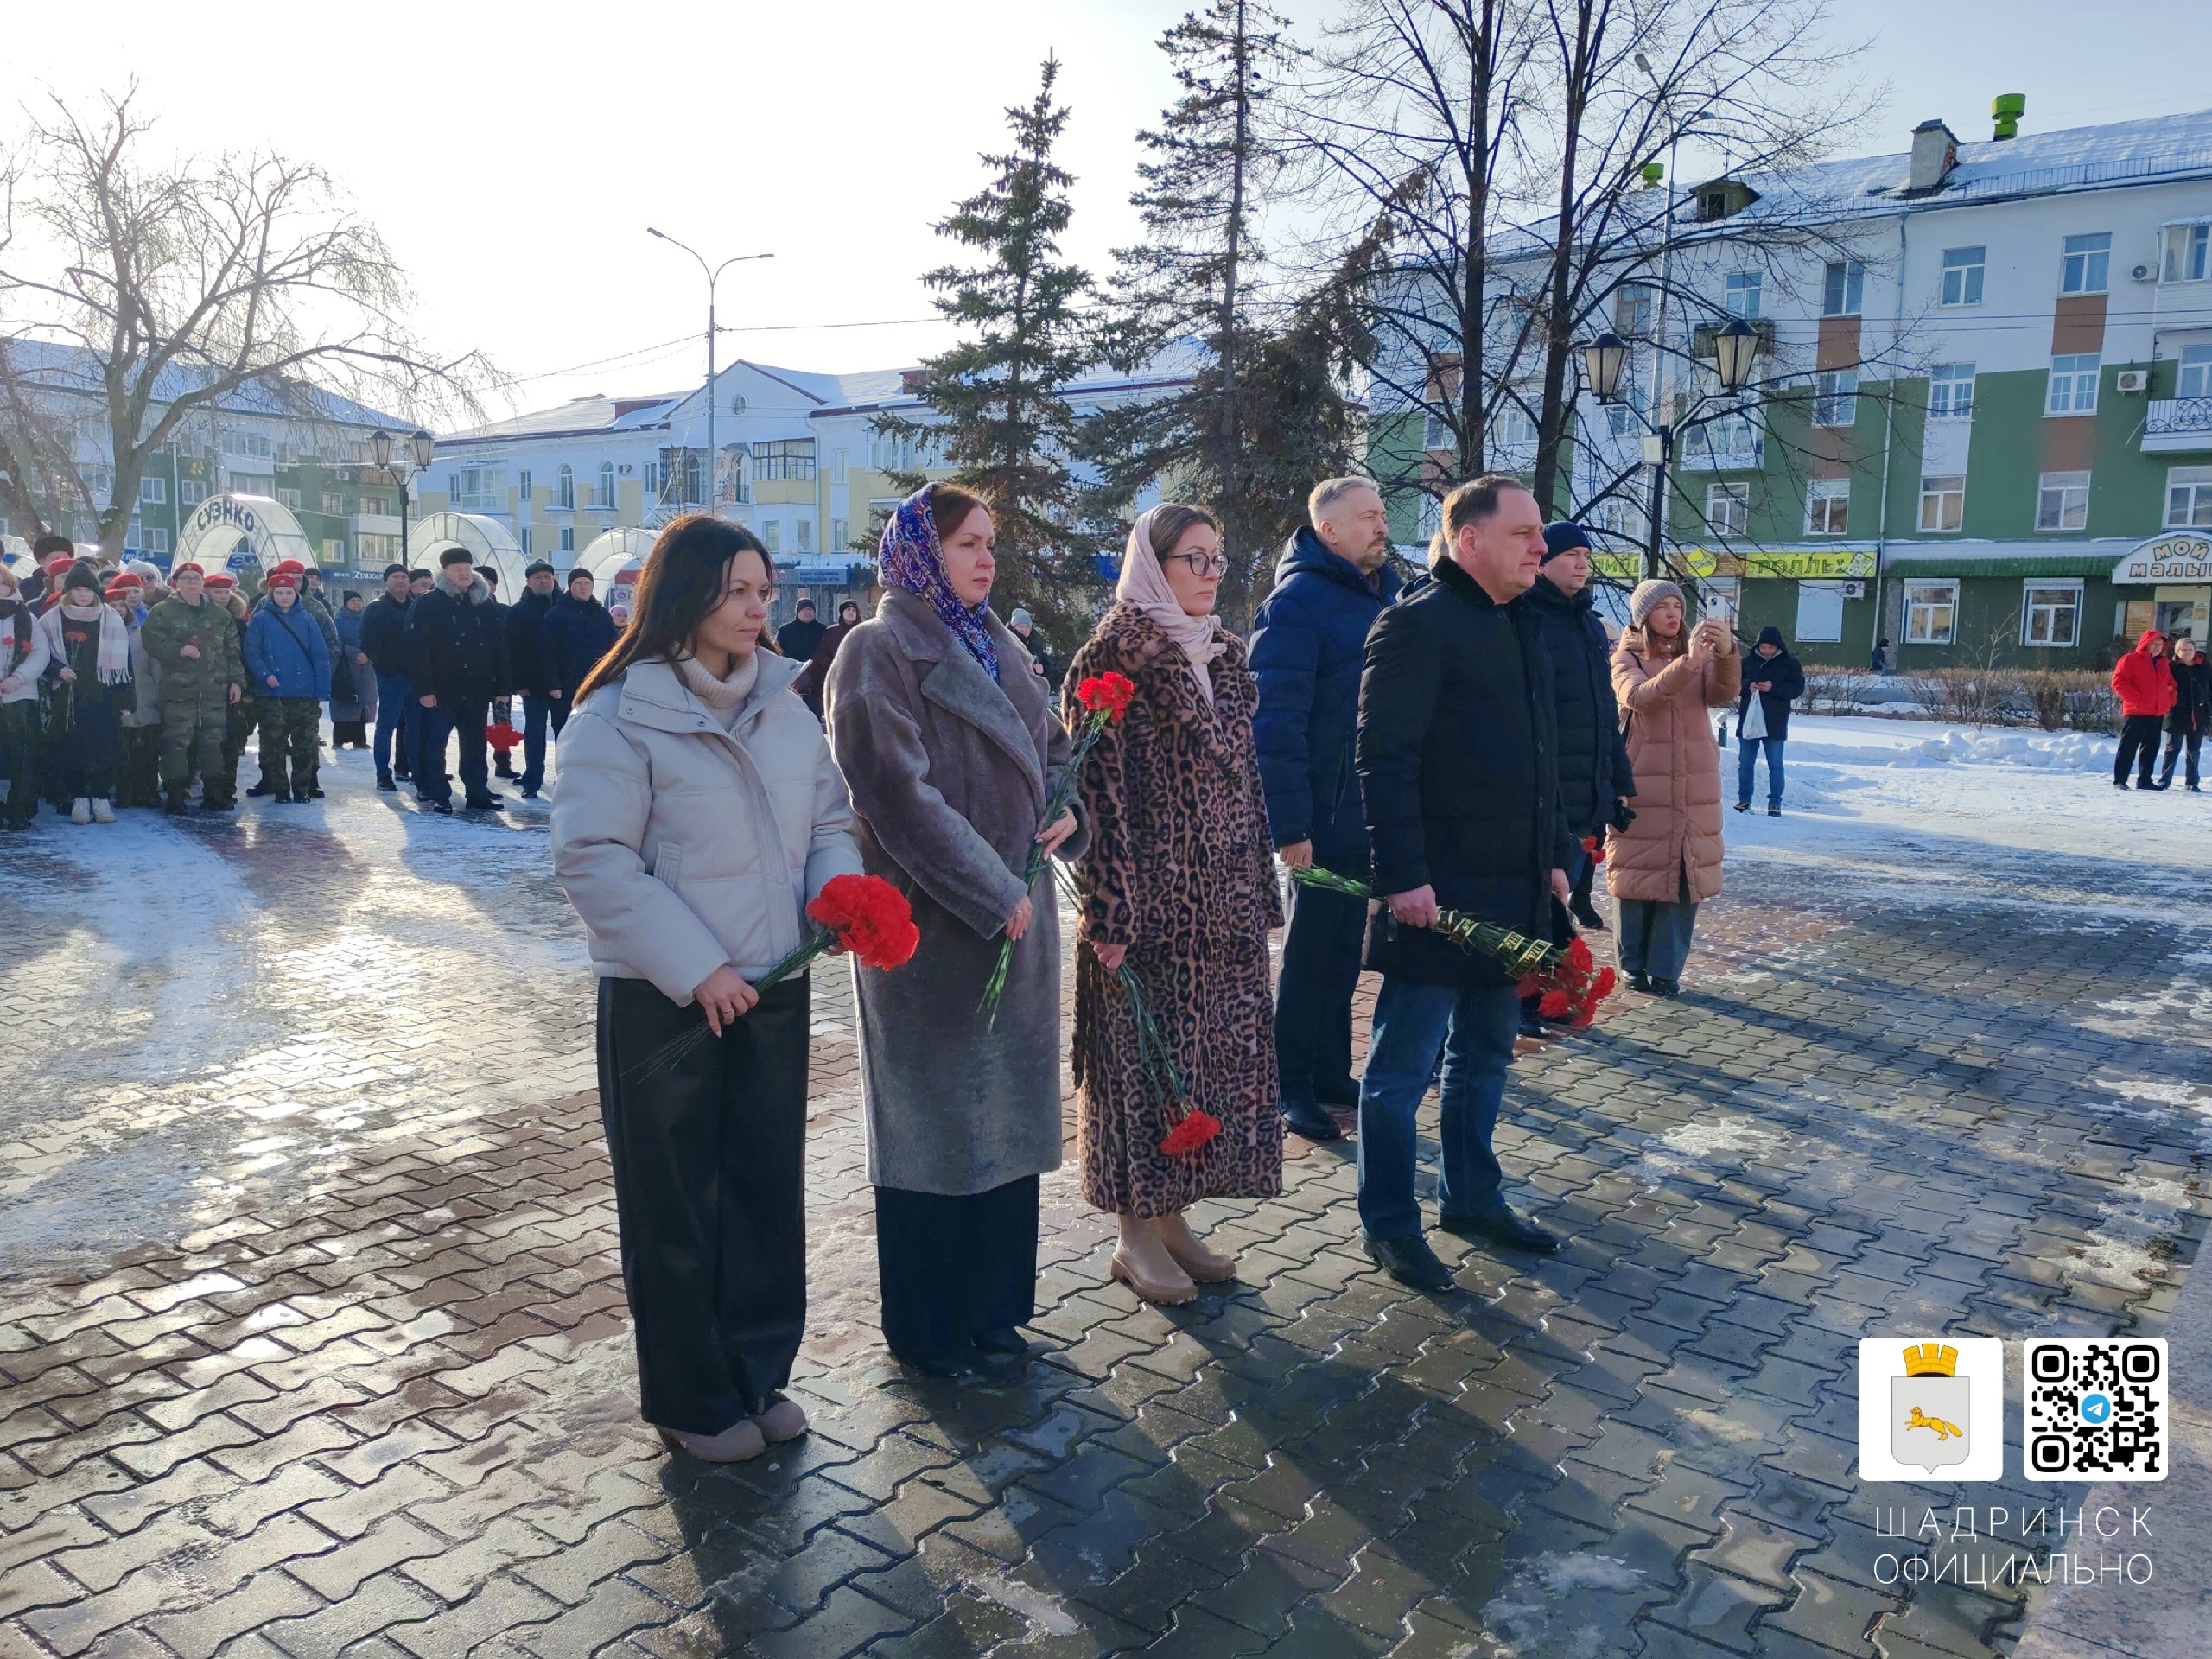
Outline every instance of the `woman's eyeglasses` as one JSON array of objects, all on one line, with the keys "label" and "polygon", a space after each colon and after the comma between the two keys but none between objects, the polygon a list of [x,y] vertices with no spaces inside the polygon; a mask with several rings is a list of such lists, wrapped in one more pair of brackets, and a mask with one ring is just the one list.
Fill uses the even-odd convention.
[{"label": "woman's eyeglasses", "polygon": [[1180,562],[1185,563],[1196,577],[1202,580],[1219,575],[1226,571],[1226,560],[1224,556],[1184,553],[1168,555],[1163,562]]}]

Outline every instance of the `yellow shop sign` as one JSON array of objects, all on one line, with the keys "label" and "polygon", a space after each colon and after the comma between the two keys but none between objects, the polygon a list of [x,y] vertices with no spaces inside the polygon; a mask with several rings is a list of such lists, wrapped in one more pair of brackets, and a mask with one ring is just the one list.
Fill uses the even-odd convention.
[{"label": "yellow shop sign", "polygon": [[[1714,575],[1719,566],[1715,555],[1701,548],[1668,550],[1662,563],[1669,573],[1686,573],[1697,579]],[[1617,580],[1635,581],[1642,579],[1643,554],[1640,550],[1596,553],[1592,561],[1594,573]]]},{"label": "yellow shop sign", "polygon": [[1839,550],[1832,551],[1750,552],[1745,555],[1745,576],[1751,577],[1808,579],[1868,578],[1874,575],[1874,553]]}]

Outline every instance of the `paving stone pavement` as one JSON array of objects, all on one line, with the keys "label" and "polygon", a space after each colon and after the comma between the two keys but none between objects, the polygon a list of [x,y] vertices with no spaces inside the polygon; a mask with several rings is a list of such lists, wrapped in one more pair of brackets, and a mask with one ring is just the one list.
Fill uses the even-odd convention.
[{"label": "paving stone pavement", "polygon": [[1881,1582],[1884,1510],[2077,1503],[2084,1489],[2025,1484],[2016,1443],[1999,1486],[1862,1486],[1854,1471],[1856,1342],[1862,1334],[2162,1334],[2202,1235],[2212,928],[2193,874],[1878,834],[1853,861],[1783,853],[1734,860],[1679,1002],[1624,996],[1597,1028],[1521,1060],[1498,1138],[1510,1179],[1569,1243],[1550,1260],[1495,1255],[1437,1235],[1459,1288],[1423,1297],[1376,1274],[1357,1247],[1349,1148],[1294,1147],[1280,1199],[1203,1206],[1243,1273],[1185,1308],[1153,1309],[1105,1278],[1111,1224],[1084,1211],[1070,1170],[1046,1180],[1038,1364],[1011,1383],[907,1380],[880,1346],[849,998],[835,973],[818,976],[809,1167],[811,1320],[795,1388],[815,1431],[753,1464],[716,1469],[666,1457],[639,1421],[590,1068],[589,991],[573,925],[543,873],[541,808],[504,825],[429,819],[372,793],[341,759],[324,806],[181,830],[130,813],[115,831],[47,829],[11,849],[29,942],[0,978],[0,1010],[23,1090],[0,1123],[0,1653],[381,1659],[451,1654],[1069,1658],[1140,1649],[1175,1656],[1934,1656],[2009,1652],[2041,1592]]}]

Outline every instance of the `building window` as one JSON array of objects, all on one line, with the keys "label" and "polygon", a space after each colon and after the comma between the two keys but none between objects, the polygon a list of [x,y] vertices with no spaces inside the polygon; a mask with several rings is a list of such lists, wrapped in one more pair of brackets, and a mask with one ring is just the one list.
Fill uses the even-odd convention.
[{"label": "building window", "polygon": [[1440,500],[1433,495],[1423,494],[1417,502],[1416,537],[1424,543],[1433,540],[1441,525]]},{"label": "building window", "polygon": [[143,531],[143,540],[138,544],[143,551],[156,554],[168,554],[170,546],[169,531],[165,526],[152,526]]},{"label": "building window", "polygon": [[524,524],[518,531],[518,539],[521,551],[525,557],[531,556],[535,553],[533,527]]},{"label": "building window", "polygon": [[868,464],[869,470],[884,474],[912,473],[926,461],[924,446],[911,437],[889,437],[870,441],[868,448]]},{"label": "building window", "polygon": [[593,505],[596,510],[612,512],[616,505],[616,470],[613,462],[605,461],[601,464],[598,475],[598,491]]},{"label": "building window", "polygon": [[460,469],[449,480],[449,504],[460,512],[499,513],[506,510],[505,468],[470,467]]},{"label": "building window", "polygon": [[2212,397],[2212,346],[2191,346],[2183,347],[2180,354],[2176,397],[2185,399]]},{"label": "building window", "polygon": [[848,483],[849,461],[849,451],[841,448],[833,451],[831,454],[831,484],[840,486]]},{"label": "building window", "polygon": [[1954,532],[1960,530],[1962,519],[1965,478],[1961,475],[1928,475],[1921,480],[1919,528],[1923,532]]},{"label": "building window", "polygon": [[379,494],[360,496],[357,509],[363,516],[389,516],[391,512],[390,499]]},{"label": "building window", "polygon": [[327,516],[341,516],[343,510],[342,499],[339,493],[325,491],[321,494],[321,512]]},{"label": "building window", "polygon": [[2022,644],[2036,647],[2069,647],[2078,645],[2082,590],[2081,582],[2031,582],[2024,584]]},{"label": "building window", "polygon": [[2069,531],[2086,529],[2088,496],[2091,474],[2087,471],[2044,473],[2040,475],[2036,529],[2044,531]]},{"label": "building window", "polygon": [[[573,468],[564,463],[558,469],[553,502],[554,509],[561,511],[573,511],[575,507],[575,482]],[[564,538],[564,549],[569,545]]]},{"label": "building window", "polygon": [[1728,315],[1749,320],[1759,318],[1762,315],[1763,273],[1758,271],[1729,273],[1725,279],[1724,309]]},{"label": "building window", "polygon": [[1862,308],[1864,276],[1863,264],[1855,260],[1828,263],[1825,269],[1822,315],[1827,316],[1859,315]]},{"label": "building window", "polygon": [[1844,584],[1839,580],[1801,580],[1798,583],[1795,638],[1801,642],[1837,642],[1841,639],[1845,602]]},{"label": "building window", "polygon": [[2212,252],[2212,224],[2199,223],[2169,226],[2164,232],[2162,278],[2165,283],[2205,280],[2208,275],[2208,254]]},{"label": "building window", "polygon": [[2062,293],[2067,295],[2101,294],[2107,290],[2112,236],[2109,232],[2068,236],[2063,242]]},{"label": "building window", "polygon": [[1940,303],[1944,306],[1974,305],[1981,303],[1986,268],[1986,245],[1946,250],[1942,256]]},{"label": "building window", "polygon": [[848,550],[849,534],[848,521],[842,518],[832,520],[830,546],[829,550],[841,552]]},{"label": "building window", "polygon": [[518,487],[522,502],[527,505],[530,499],[532,486],[532,474],[529,469],[521,469],[518,475]]},{"label": "building window", "polygon": [[1975,373],[1974,364],[1936,365],[1930,371],[1929,414],[1930,419],[1968,419],[1973,413]]},{"label": "building window", "polygon": [[[573,525],[562,525],[559,531],[559,550],[565,553],[571,553],[575,551],[575,533]],[[563,468],[564,473],[568,470]]]},{"label": "building window", "polygon": [[811,481],[816,478],[816,456],[814,439],[763,442],[752,445],[752,478],[754,482],[779,480]]},{"label": "building window", "polygon": [[325,539],[321,545],[321,563],[327,566],[343,566],[346,562],[346,542],[341,538]]},{"label": "building window", "polygon": [[1815,374],[1813,423],[1818,427],[1836,428],[1853,426],[1856,419],[1857,378],[1855,370],[1840,370]]},{"label": "building window", "polygon": [[1905,643],[1914,645],[1948,645],[1954,643],[1956,630],[1958,584],[1952,581],[1908,582],[1904,584]]},{"label": "building window", "polygon": [[280,488],[276,493],[280,505],[296,512],[302,509],[302,493],[296,489]]},{"label": "building window", "polygon": [[1840,536],[1847,532],[1849,482],[1848,479],[1817,479],[1808,483],[1805,518],[1805,532],[1809,535]]},{"label": "building window", "polygon": [[142,504],[165,505],[167,499],[167,480],[158,477],[144,477],[140,480],[139,499]]},{"label": "building window", "polygon": [[2049,378],[2046,415],[2056,416],[2093,414],[2096,409],[2100,359],[2098,353],[2054,355]]},{"label": "building window", "polygon": [[1452,429],[1445,420],[1433,414],[1427,414],[1424,420],[1423,449],[1431,452],[1452,450],[1455,447]]},{"label": "building window", "polygon": [[1713,534],[1723,537],[1744,537],[1748,534],[1749,483],[1742,481],[1709,484],[1707,490],[1706,518]]},{"label": "building window", "polygon": [[813,552],[813,519],[803,518],[797,521],[795,528],[795,551],[802,556]]},{"label": "building window", "polygon": [[1632,283],[1624,285],[1616,291],[1614,307],[1615,329],[1623,335],[1632,338],[1649,334],[1652,327],[1656,306],[1654,291],[1646,286]]},{"label": "building window", "polygon": [[780,520],[770,519],[761,526],[761,539],[768,553],[773,556],[780,554]]},{"label": "building window", "polygon": [[2212,528],[2212,467],[2173,467],[2168,471],[2164,528]]},{"label": "building window", "polygon": [[181,482],[179,493],[181,505],[187,506],[197,505],[206,499],[207,490],[205,482],[194,480],[187,480]]}]

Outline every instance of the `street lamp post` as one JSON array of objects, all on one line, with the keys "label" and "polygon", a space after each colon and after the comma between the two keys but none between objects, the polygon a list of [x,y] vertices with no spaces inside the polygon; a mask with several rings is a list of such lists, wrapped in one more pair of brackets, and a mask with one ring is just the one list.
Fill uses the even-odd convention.
[{"label": "street lamp post", "polygon": [[715,289],[721,275],[730,264],[772,258],[772,252],[734,257],[712,268],[696,250],[656,228],[647,226],[648,235],[670,243],[693,257],[708,279],[709,296],[706,336],[708,364],[706,386],[707,420],[706,505],[711,515],[718,506],[715,472],[716,456],[715,442]]},{"label": "street lamp post", "polygon": [[[1680,435],[1709,419],[1700,413],[1716,394],[1702,393],[1675,421],[1656,421],[1629,405],[1646,430],[1643,457],[1653,468],[1643,564],[1645,580],[1662,575],[1662,550],[1669,474]],[[1732,395],[1743,390],[1751,380],[1761,337],[1742,317],[1734,318],[1714,336],[1716,373],[1722,393]],[[1626,341],[1609,330],[1584,347],[1585,372],[1592,389],[1601,404],[1615,405],[1630,353]]]},{"label": "street lamp post", "polygon": [[378,468],[397,478],[401,490],[400,506],[402,565],[411,567],[409,548],[409,492],[411,478],[427,468],[434,456],[435,439],[425,430],[417,429],[408,442],[415,465],[411,468],[394,467],[394,439],[390,433],[379,429],[371,435],[372,454]]}]

